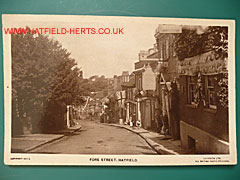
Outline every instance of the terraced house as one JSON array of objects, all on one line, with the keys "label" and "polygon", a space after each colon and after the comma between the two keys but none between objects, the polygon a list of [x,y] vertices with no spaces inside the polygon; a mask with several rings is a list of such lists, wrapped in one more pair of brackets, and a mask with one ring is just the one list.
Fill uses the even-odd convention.
[{"label": "terraced house", "polygon": [[228,42],[228,31],[227,27],[213,26],[204,28],[200,27],[183,27],[183,32],[179,35],[175,45],[175,49],[178,55],[179,61],[179,76],[180,90],[179,95],[180,99],[179,103],[180,115],[180,123],[182,147],[194,149],[196,153],[229,153],[229,147],[228,143],[229,139],[228,110],[228,73],[227,68],[228,54],[227,50]]}]

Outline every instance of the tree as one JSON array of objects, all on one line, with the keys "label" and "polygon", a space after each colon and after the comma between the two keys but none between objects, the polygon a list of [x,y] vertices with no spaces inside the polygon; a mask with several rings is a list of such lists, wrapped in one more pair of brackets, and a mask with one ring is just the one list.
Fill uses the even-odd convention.
[{"label": "tree", "polygon": [[82,95],[89,96],[91,95],[91,92],[96,92],[103,91],[107,90],[108,86],[108,82],[107,78],[103,77],[105,76],[100,76],[100,77],[96,75],[94,75],[87,79],[82,80],[81,83],[80,87],[82,94]]},{"label": "tree", "polygon": [[180,61],[188,57],[191,57],[200,54],[203,50],[202,51],[201,37],[203,35],[199,35],[197,34],[195,29],[183,29],[181,34],[177,35],[176,41],[175,44],[175,50],[177,55]]},{"label": "tree", "polygon": [[[63,121],[63,113],[58,114],[56,111],[48,111],[51,109],[58,109],[61,105],[61,112],[65,109],[67,104],[76,102],[80,103],[78,93],[79,95],[80,77],[80,70],[76,67],[76,63],[74,59],[70,58],[70,53],[65,49],[62,46],[58,41],[50,39],[49,36],[29,34],[16,34],[12,36],[12,94],[13,134],[18,134],[22,132],[17,128],[20,124],[34,132],[39,132],[45,130],[51,130],[63,128],[63,124],[58,122]],[[49,129],[45,127],[52,127],[54,129]],[[61,119],[57,116],[62,116]],[[52,124],[51,126],[47,125]]]}]

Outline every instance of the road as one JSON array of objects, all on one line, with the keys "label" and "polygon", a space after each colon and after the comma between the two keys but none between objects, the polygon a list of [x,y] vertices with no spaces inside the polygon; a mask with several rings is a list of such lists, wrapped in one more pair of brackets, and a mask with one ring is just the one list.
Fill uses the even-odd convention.
[{"label": "road", "polygon": [[143,154],[155,155],[157,154],[141,137],[134,133],[125,129],[120,128],[101,124],[93,121],[81,120],[80,123],[82,127],[81,131],[65,137],[62,139],[49,144],[47,144],[39,148],[32,151],[32,153],[60,154],[117,154],[125,154],[123,155],[132,154],[136,155]]}]

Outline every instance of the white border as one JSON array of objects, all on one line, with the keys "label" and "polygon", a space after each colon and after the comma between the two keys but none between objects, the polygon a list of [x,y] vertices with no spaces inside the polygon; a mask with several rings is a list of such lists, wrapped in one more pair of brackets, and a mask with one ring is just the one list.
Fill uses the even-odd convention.
[{"label": "white border", "polygon": [[[229,78],[229,133],[230,155],[85,155],[47,154],[29,154],[11,153],[11,77],[11,42],[10,35],[3,34],[3,44],[4,66],[4,89],[5,121],[5,133],[4,156],[4,163],[10,165],[92,165],[122,165],[126,166],[131,165],[131,166],[150,165],[150,166],[171,165],[232,165],[237,163],[236,138],[236,100],[235,93],[236,95],[235,76],[235,20],[222,20],[202,19],[172,18],[162,18],[140,17],[123,17],[101,16],[56,15],[6,15],[2,15],[3,28],[6,27],[11,27],[16,22],[24,21],[29,22],[36,22],[40,20],[42,23],[47,22],[104,22],[108,21],[113,22],[127,22],[131,23],[136,22],[144,24],[152,23],[167,24],[201,25],[210,26],[216,25],[223,26],[228,26],[229,30],[228,34],[229,36],[229,58],[228,62]],[[89,158],[96,158],[126,158],[137,159],[137,162],[132,163],[126,162],[90,162]],[[214,162],[202,163],[194,162],[197,160],[202,160],[209,157],[221,158],[223,160],[227,160],[230,162]],[[19,160],[18,161],[10,160],[12,158],[16,158],[18,157],[31,159],[29,161]]]}]

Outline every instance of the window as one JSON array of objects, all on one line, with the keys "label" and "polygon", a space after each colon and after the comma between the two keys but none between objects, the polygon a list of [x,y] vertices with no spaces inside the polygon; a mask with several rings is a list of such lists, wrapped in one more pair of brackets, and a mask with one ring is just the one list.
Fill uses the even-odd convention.
[{"label": "window", "polygon": [[163,52],[163,60],[166,60],[166,40],[163,40],[162,48]]},{"label": "window", "polygon": [[142,77],[139,77],[139,90],[142,90]]},{"label": "window", "polygon": [[216,100],[216,90],[214,84],[214,80],[215,76],[206,76],[206,89],[205,87],[206,91],[206,100],[208,103],[208,107],[212,109],[216,109],[217,108],[216,103],[217,105]]},{"label": "window", "polygon": [[160,48],[160,60],[163,60],[163,50],[164,52],[163,47],[163,43],[162,42],[159,44]]},{"label": "window", "polygon": [[165,59],[169,59],[169,39],[168,37],[165,41]]},{"label": "window", "polygon": [[195,105],[194,97],[195,93],[196,85],[195,81],[195,77],[193,76],[188,76],[187,79],[187,100],[188,104],[192,104]]}]

